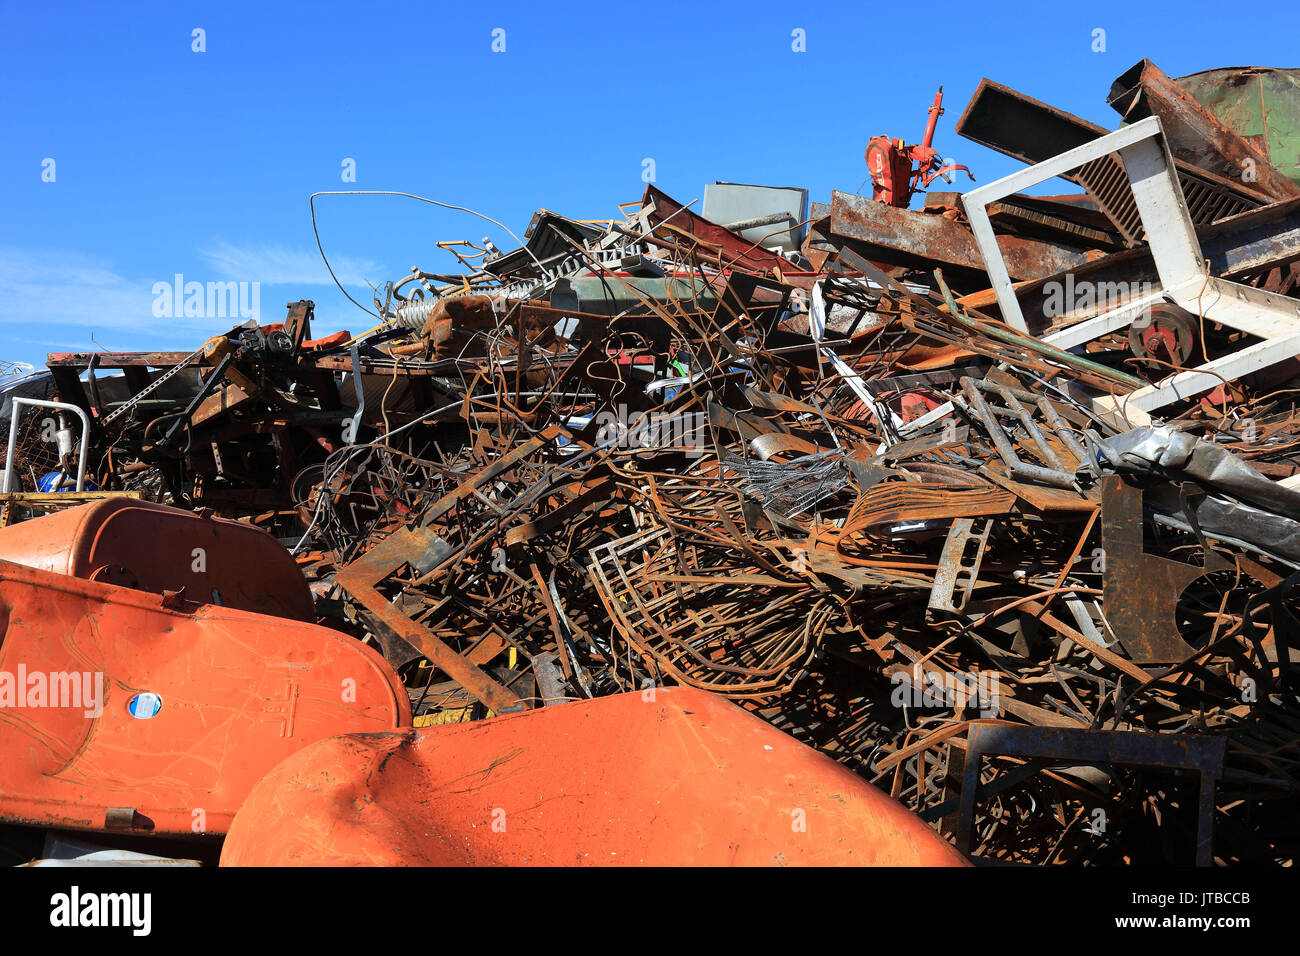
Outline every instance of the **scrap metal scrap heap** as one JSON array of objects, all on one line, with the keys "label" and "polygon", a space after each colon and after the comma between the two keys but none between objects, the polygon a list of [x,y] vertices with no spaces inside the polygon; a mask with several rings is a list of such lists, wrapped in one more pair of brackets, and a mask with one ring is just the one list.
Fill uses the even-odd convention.
[{"label": "scrap metal scrap heap", "polygon": [[[440,725],[679,684],[730,699],[876,784],[977,860],[1026,863],[1291,862],[1300,846],[1294,806],[1299,786],[1300,363],[1300,189],[1294,133],[1244,104],[1298,116],[1293,73],[1221,70],[1174,81],[1146,60],[1117,80],[1109,98],[1126,123],[1113,133],[991,81],[982,81],[956,130],[1029,165],[967,193],[929,192],[920,211],[843,192],[809,206],[803,191],[711,184],[701,213],[651,186],[613,222],[536,212],[518,249],[443,242],[464,267],[450,274],[416,270],[380,290],[371,332],[311,339],[312,302],[293,302],[283,325],[238,328],[191,353],[52,354],[41,396],[81,407],[91,420],[83,489],[36,495],[42,474],[70,483],[76,463],[38,435],[39,409],[20,428],[5,522],[113,491],[248,522],[280,537],[310,581],[318,621],[376,647],[402,680],[417,726]],[[1057,176],[1082,188],[1070,195],[1029,194]],[[57,414],[56,425],[76,434],[75,415]]]}]

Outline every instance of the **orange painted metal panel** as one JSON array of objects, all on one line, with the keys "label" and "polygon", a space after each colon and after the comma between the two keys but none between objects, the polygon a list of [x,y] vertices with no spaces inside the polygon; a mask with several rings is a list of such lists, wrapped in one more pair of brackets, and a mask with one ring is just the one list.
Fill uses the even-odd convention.
[{"label": "orange painted metal panel", "polygon": [[157,593],[184,589],[184,598],[199,603],[211,603],[270,615],[308,621],[314,620],[314,604],[308,585],[291,555],[272,535],[249,524],[216,517],[202,517],[190,511],[142,500],[114,498],[64,510],[0,529],[0,559],[46,570]]},{"label": "orange painted metal panel", "polygon": [[378,654],[349,637],[315,625],[226,608],[184,603],[173,609],[163,597],[0,561],[0,821],[86,830],[113,829],[161,834],[223,833],[250,789],[271,768],[306,745],[342,733],[385,730],[411,725],[409,701],[397,676]]},{"label": "orange painted metal panel", "polygon": [[237,816],[223,847],[221,865],[855,865],[962,865],[965,859],[909,811],[846,769],[721,697],[680,687],[559,705],[479,722],[395,733],[340,736],[314,745],[286,760],[255,787]]}]

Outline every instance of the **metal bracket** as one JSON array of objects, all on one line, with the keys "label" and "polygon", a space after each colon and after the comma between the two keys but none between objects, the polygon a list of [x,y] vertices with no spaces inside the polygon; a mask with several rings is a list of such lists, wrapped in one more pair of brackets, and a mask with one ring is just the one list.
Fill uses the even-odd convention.
[{"label": "metal bracket", "polygon": [[[954,521],[946,540],[927,607],[928,616],[933,616],[932,612],[945,612],[949,614],[961,614],[975,587],[993,523],[990,519],[981,519],[979,530],[975,530],[976,519],[961,518]],[[968,558],[967,553],[973,549],[973,554]]]},{"label": "metal bracket", "polygon": [[355,414],[349,419],[344,419],[341,435],[342,441],[349,445],[355,443],[362,421],[365,409],[365,396],[359,354],[359,343],[353,343],[350,350],[353,381],[357,405]]},{"label": "metal bracket", "polygon": [[1104,604],[1107,621],[1127,653],[1137,664],[1177,662],[1193,654],[1195,650],[1182,639],[1176,626],[1175,611],[1181,594],[1192,582],[1205,575],[1232,568],[1231,564],[1216,554],[1206,554],[1204,566],[1191,565],[1145,552],[1143,538],[1143,506],[1141,489],[1130,485],[1122,477],[1111,475],[1102,478],[1102,546],[1104,558]]}]

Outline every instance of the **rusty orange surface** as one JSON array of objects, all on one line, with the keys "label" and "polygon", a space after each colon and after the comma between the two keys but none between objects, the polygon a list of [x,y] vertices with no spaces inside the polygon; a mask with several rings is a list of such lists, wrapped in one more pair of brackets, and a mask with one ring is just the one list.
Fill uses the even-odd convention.
[{"label": "rusty orange surface", "polygon": [[963,865],[964,859],[914,815],[859,777],[728,701],[700,690],[675,688],[558,705],[484,721],[393,733],[342,736],[317,743],[286,760],[255,787],[235,819],[223,848],[221,865]]},{"label": "rusty orange surface", "polygon": [[291,555],[272,535],[249,524],[216,517],[204,517],[178,508],[136,499],[108,498],[0,528],[0,559],[32,567],[156,593],[183,590],[185,599],[307,621],[314,621],[314,603],[307,583]]},{"label": "rusty orange surface", "polygon": [[163,597],[0,561],[0,821],[86,830],[110,829],[167,834],[223,833],[254,783],[282,760],[309,744],[341,733],[388,730],[410,725],[409,701],[394,672],[379,655],[353,639],[315,625],[215,606],[165,607]]}]

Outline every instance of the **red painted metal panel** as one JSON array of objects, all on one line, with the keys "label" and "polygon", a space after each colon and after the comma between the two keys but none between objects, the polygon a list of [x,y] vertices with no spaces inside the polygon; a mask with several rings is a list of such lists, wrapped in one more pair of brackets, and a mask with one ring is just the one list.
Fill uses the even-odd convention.
[{"label": "red painted metal panel", "polygon": [[0,528],[0,559],[36,568],[158,593],[183,590],[185,599],[306,621],[314,621],[314,604],[308,585],[290,553],[268,533],[249,524],[216,517],[202,517],[190,511],[141,500],[112,497]]},{"label": "red painted metal panel", "polygon": [[720,696],[679,687],[558,705],[491,720],[396,733],[341,736],[313,745],[286,761],[256,786],[235,820],[223,848],[222,865],[788,865],[962,865],[963,858],[917,817],[859,777]]},{"label": "red painted metal panel", "polygon": [[112,829],[180,835],[224,832],[250,789],[270,768],[305,746],[340,733],[396,729],[411,724],[409,703],[399,679],[378,654],[351,638],[314,625],[213,606],[166,607],[167,598],[0,561],[0,821],[85,830]]}]

